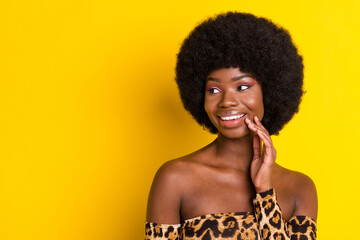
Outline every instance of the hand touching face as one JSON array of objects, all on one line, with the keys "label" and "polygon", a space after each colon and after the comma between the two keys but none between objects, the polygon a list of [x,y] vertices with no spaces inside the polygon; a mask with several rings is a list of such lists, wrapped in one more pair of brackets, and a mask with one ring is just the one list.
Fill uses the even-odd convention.
[{"label": "hand touching face", "polygon": [[242,137],[250,133],[250,132],[244,121],[246,117],[252,119],[256,116],[262,118],[264,111],[261,86],[250,74],[241,72],[239,68],[222,68],[211,72],[208,76],[206,80],[204,106],[209,118],[213,124],[218,130],[220,134],[224,135],[229,138],[237,138]]},{"label": "hand touching face", "polygon": [[[248,127],[251,131],[255,133],[253,141],[253,146],[254,154],[250,169],[251,177],[253,183],[257,192],[262,192],[271,188],[272,188],[271,178],[272,172],[272,167],[275,161],[276,157],[276,151],[274,147],[270,136],[268,132],[261,123],[259,119],[255,115],[253,122],[247,118],[245,121]],[[263,146],[261,146],[261,142],[263,142]]]}]

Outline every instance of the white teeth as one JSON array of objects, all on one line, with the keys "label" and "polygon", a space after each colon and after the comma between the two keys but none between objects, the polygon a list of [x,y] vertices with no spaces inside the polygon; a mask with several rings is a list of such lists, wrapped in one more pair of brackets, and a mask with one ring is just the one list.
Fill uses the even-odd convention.
[{"label": "white teeth", "polygon": [[232,120],[234,120],[242,117],[246,114],[242,114],[240,115],[236,115],[224,117],[221,117],[221,120],[227,121]]}]

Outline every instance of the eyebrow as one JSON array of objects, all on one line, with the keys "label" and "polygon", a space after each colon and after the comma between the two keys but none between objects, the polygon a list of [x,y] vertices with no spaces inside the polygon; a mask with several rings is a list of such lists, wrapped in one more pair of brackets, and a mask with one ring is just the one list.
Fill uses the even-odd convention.
[{"label": "eyebrow", "polygon": [[[232,78],[231,77],[231,81],[235,81],[240,80],[247,77],[252,77],[251,75],[248,74],[237,76],[236,77]],[[221,80],[217,78],[212,77],[208,77],[206,80],[210,81],[221,82]]]}]

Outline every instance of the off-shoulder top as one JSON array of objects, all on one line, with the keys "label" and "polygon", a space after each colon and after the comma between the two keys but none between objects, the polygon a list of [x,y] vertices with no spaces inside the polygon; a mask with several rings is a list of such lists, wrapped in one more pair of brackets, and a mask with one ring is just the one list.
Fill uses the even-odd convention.
[{"label": "off-shoulder top", "polygon": [[254,199],[254,212],[236,212],[209,214],[185,220],[183,223],[171,225],[167,224],[161,224],[145,222],[145,240],[193,240],[197,239],[208,240],[212,239],[225,240],[261,240],[269,239],[272,240],[296,240],[316,240],[316,223],[312,218],[305,216],[293,216],[287,222],[283,220],[281,211],[276,198],[276,194],[274,188],[261,193],[258,193]]}]

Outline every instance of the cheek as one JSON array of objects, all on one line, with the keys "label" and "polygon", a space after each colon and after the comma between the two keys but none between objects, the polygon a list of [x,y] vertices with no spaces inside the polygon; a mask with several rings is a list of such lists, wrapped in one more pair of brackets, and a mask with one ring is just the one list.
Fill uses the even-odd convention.
[{"label": "cheek", "polygon": [[259,98],[258,96],[257,103],[257,115],[260,120],[263,118],[264,114],[264,108],[262,94]]},{"label": "cheek", "polygon": [[204,103],[204,109],[211,122],[212,122],[216,121],[214,115],[216,111],[217,105],[217,100],[215,96],[206,97],[206,95],[205,94]]},{"label": "cheek", "polygon": [[208,100],[205,94],[204,104],[204,108],[207,114],[209,114],[209,105]]},{"label": "cheek", "polygon": [[246,101],[247,102],[247,106],[254,111],[257,116],[258,116],[261,120],[264,114],[264,108],[263,103],[262,94],[256,93],[258,94],[253,94],[253,95],[248,97]]}]

